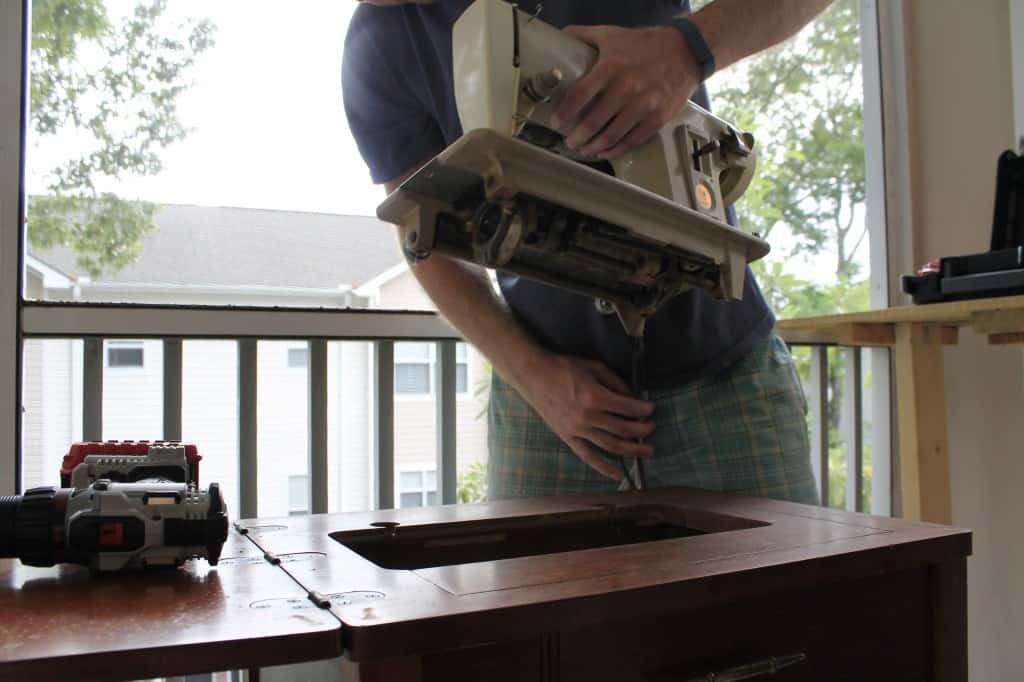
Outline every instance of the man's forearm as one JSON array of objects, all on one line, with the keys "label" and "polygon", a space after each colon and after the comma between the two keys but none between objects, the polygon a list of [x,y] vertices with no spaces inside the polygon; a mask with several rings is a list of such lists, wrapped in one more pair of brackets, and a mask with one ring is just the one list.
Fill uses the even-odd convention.
[{"label": "man's forearm", "polygon": [[795,34],[828,6],[832,0],[736,0],[715,0],[689,18],[701,29],[715,60],[717,69],[722,69],[734,63],[783,41]]},{"label": "man's forearm", "polygon": [[484,269],[452,259],[436,252],[428,258],[412,265],[412,272],[445,318],[490,361],[499,374],[518,389],[522,389],[525,378],[538,372],[537,366],[548,354],[530,336],[495,292]]},{"label": "man's forearm", "polygon": [[[518,390],[523,391],[525,381],[542,370],[538,365],[550,354],[533,340],[496,293],[484,269],[478,266],[458,261],[435,252],[429,258],[410,264],[410,269],[441,314],[473,345],[490,361],[494,369]],[[385,189],[390,195],[423,163],[419,163],[401,176],[385,184]],[[399,243],[404,243],[404,228],[398,228]]]}]

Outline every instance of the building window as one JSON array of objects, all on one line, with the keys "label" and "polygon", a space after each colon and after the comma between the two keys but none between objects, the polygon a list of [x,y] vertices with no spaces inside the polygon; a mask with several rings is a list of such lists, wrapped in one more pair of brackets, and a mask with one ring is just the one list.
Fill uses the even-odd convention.
[{"label": "building window", "polygon": [[288,502],[289,516],[310,514],[309,503],[309,481],[307,475],[294,475],[288,477]]},{"label": "building window", "polygon": [[395,343],[394,348],[395,369],[394,378],[395,393],[399,395],[429,395],[432,390],[431,370],[434,356],[434,343]]},{"label": "building window", "polygon": [[[434,374],[437,361],[436,344],[428,342],[418,343],[396,343],[394,347],[395,370],[394,379],[395,391],[396,395],[419,396],[433,395],[434,390]],[[456,393],[467,394],[469,389],[468,348],[465,343],[457,343],[456,348]]]},{"label": "building window", "polygon": [[456,391],[459,395],[468,393],[469,376],[468,375],[468,346],[464,343],[458,343],[456,346]]},{"label": "building window", "polygon": [[108,342],[106,348],[107,368],[144,368],[144,346],[142,341],[119,341],[117,342]]},{"label": "building window", "polygon": [[308,347],[294,347],[287,350],[287,366],[290,368],[299,368],[304,369],[308,367],[308,356],[309,354]]},{"label": "building window", "polygon": [[434,470],[419,470],[415,471],[404,471],[399,474],[399,502],[401,508],[420,507],[433,505],[437,503],[436,481],[436,474]]}]

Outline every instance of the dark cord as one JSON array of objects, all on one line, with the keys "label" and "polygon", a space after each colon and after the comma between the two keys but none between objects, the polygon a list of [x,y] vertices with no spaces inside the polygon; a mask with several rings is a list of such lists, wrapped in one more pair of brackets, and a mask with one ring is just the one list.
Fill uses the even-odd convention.
[{"label": "dark cord", "polygon": [[[639,398],[644,398],[643,390],[644,380],[645,351],[644,336],[634,337],[631,389],[635,396]],[[641,487],[634,485],[634,489],[641,489],[646,488],[646,477],[644,467],[644,462],[642,458],[636,458],[637,474],[637,482]],[[642,437],[637,442],[643,442]]]}]

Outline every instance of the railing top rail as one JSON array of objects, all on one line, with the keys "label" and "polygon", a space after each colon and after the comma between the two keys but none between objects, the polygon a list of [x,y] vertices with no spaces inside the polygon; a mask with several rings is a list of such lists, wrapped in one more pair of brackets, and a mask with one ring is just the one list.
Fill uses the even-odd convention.
[{"label": "railing top rail", "polygon": [[332,340],[438,340],[461,339],[460,335],[435,312],[421,311],[239,306],[158,305],[148,304],[25,302],[21,309],[21,323],[24,336],[30,338],[82,338],[86,337],[131,338],[235,339],[248,338],[291,340],[321,339]]}]

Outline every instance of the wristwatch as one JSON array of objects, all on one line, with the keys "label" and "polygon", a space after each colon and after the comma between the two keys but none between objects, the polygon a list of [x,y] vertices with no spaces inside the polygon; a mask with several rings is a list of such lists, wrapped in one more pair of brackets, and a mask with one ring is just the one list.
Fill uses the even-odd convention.
[{"label": "wristwatch", "polygon": [[715,58],[698,26],[686,17],[677,17],[670,22],[673,27],[680,31],[698,65],[701,75],[702,82],[710,77],[716,70]]}]

